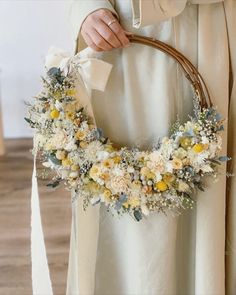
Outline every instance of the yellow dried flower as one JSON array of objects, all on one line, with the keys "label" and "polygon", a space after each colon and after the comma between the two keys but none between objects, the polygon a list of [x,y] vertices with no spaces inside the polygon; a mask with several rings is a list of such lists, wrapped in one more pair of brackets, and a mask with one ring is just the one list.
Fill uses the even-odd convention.
[{"label": "yellow dried flower", "polygon": [[53,109],[50,113],[50,117],[53,119],[55,119],[59,117],[60,113],[57,109]]},{"label": "yellow dried flower", "polygon": [[112,158],[115,164],[116,164],[120,163],[121,159],[121,157],[120,156],[116,156]]},{"label": "yellow dried flower", "polygon": [[94,178],[100,175],[101,171],[100,167],[96,165],[93,165],[90,170],[89,173],[90,177],[93,178]]},{"label": "yellow dried flower", "polygon": [[78,130],[75,135],[76,139],[81,140],[83,140],[86,136],[86,132],[82,130]]},{"label": "yellow dried flower", "polygon": [[204,149],[204,145],[200,143],[196,144],[192,147],[192,149],[193,151],[197,153],[201,153]]},{"label": "yellow dried flower", "polygon": [[72,163],[72,161],[68,158],[66,158],[62,160],[62,166],[66,167],[71,165]]},{"label": "yellow dried flower", "polygon": [[111,168],[113,166],[114,162],[112,159],[105,159],[102,163],[103,166],[107,168]]},{"label": "yellow dried flower", "polygon": [[155,188],[160,191],[162,192],[167,190],[168,189],[168,185],[163,181],[158,181],[160,182],[155,183]]},{"label": "yellow dried flower", "polygon": [[75,113],[73,112],[66,112],[66,119],[71,120],[73,120],[75,117]]}]

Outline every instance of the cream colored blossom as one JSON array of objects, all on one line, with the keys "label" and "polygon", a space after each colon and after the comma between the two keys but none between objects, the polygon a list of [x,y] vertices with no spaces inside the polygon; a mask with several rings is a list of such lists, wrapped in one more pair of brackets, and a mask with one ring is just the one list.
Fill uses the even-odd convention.
[{"label": "cream colored blossom", "polygon": [[173,160],[171,162],[174,169],[182,169],[183,165],[181,160],[177,158],[173,158]]},{"label": "cream colored blossom", "polygon": [[189,190],[189,185],[185,182],[181,180],[179,180],[178,186],[178,190],[182,192],[188,192]]},{"label": "cream colored blossom", "polygon": [[162,156],[159,151],[154,151],[148,156],[147,167],[153,171],[151,172],[158,173],[156,172],[162,173],[164,172],[165,164],[164,160]]},{"label": "cream colored blossom", "polygon": [[130,179],[128,175],[124,175],[126,176],[117,176],[111,177],[110,181],[107,183],[107,187],[114,193],[125,193],[127,192],[129,187]]},{"label": "cream colored blossom", "polygon": [[175,150],[173,154],[174,156],[175,157],[179,159],[182,159],[187,156],[187,151],[183,148],[182,147],[178,148],[177,150]]},{"label": "cream colored blossom", "polygon": [[93,165],[90,170],[89,173],[90,177],[94,179],[94,180],[98,178],[100,176],[101,172],[101,168],[97,165]]}]

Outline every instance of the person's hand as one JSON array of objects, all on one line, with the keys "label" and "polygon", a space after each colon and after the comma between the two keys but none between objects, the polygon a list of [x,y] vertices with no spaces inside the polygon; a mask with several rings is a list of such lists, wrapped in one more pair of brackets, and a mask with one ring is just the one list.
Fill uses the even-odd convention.
[{"label": "person's hand", "polygon": [[87,45],[96,51],[107,51],[111,50],[115,48],[125,47],[129,46],[129,40],[126,35],[131,33],[127,32],[122,28],[117,19],[108,9],[100,9],[88,15],[81,27],[81,33]]}]

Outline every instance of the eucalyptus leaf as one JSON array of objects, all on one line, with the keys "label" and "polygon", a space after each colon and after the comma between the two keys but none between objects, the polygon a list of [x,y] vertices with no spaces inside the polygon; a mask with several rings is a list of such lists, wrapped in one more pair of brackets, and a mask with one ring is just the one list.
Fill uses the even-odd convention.
[{"label": "eucalyptus leaf", "polygon": [[142,218],[142,214],[140,210],[135,210],[134,212],[134,216],[137,221],[140,221]]},{"label": "eucalyptus leaf", "polygon": [[123,203],[127,201],[128,198],[127,195],[126,195],[123,193],[122,193],[119,198],[119,202]]},{"label": "eucalyptus leaf", "polygon": [[57,165],[61,165],[61,160],[57,159],[55,155],[56,154],[50,154],[48,157],[48,158],[53,164]]},{"label": "eucalyptus leaf", "polygon": [[219,131],[223,131],[224,130],[224,126],[222,125],[216,130]]},{"label": "eucalyptus leaf", "polygon": [[61,84],[63,81],[65,77],[62,76],[62,71],[58,68],[54,67],[50,69],[49,70],[47,73],[50,78],[54,79],[59,83]]},{"label": "eucalyptus leaf", "polygon": [[220,165],[222,164],[217,160],[215,159],[210,159],[208,160],[215,164]]},{"label": "eucalyptus leaf", "polygon": [[47,73],[49,76],[58,76],[59,75],[60,76],[62,72],[61,71],[60,69],[56,67],[53,67],[49,69]]},{"label": "eucalyptus leaf", "polygon": [[121,209],[122,205],[122,203],[118,200],[115,205],[115,210],[117,210],[117,211]]},{"label": "eucalyptus leaf", "polygon": [[221,156],[217,159],[220,159],[218,160],[222,162],[226,162],[230,160],[231,160],[231,158],[227,156]]},{"label": "eucalyptus leaf", "polygon": [[47,184],[47,187],[52,187],[53,188],[57,187],[60,183],[60,180],[55,180],[57,181]]},{"label": "eucalyptus leaf", "polygon": [[202,191],[204,192],[205,191],[202,185],[201,184],[197,184],[197,188]]},{"label": "eucalyptus leaf", "polygon": [[48,98],[44,97],[39,97],[38,99],[41,101],[48,101]]}]

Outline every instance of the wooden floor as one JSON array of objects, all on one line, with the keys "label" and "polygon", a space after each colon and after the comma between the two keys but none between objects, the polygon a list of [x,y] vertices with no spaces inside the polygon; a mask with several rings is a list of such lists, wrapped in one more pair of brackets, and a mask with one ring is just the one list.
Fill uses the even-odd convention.
[{"label": "wooden floor", "polygon": [[[31,282],[30,245],[30,201],[31,185],[32,163],[32,157],[29,151],[32,144],[31,140],[6,140],[6,147],[7,152],[5,156],[0,157],[0,295],[32,295]],[[71,216],[70,197],[69,193],[62,188],[55,190],[46,187],[46,181],[40,181],[40,195],[41,209],[49,264],[54,292],[55,295],[65,295],[67,269]]]}]

